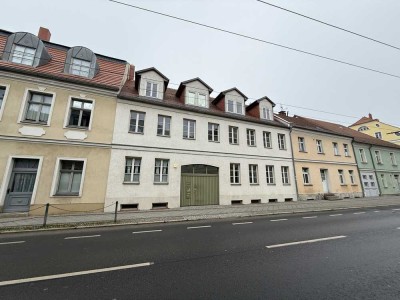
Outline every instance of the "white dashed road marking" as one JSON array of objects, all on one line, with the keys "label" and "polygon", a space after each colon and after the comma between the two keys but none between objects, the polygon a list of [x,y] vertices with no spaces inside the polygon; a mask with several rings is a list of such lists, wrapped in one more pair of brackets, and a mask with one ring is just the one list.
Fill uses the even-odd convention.
[{"label": "white dashed road marking", "polygon": [[365,214],[365,212],[354,212],[356,213],[352,213],[355,214]]},{"label": "white dashed road marking", "polygon": [[400,210],[400,208],[395,208],[397,209],[391,209],[395,211]]},{"label": "white dashed road marking", "polygon": [[25,283],[40,281],[56,279],[68,277],[80,276],[85,275],[98,273],[115,271],[120,270],[137,268],[142,267],[149,266],[155,264],[152,262],[145,262],[147,263],[142,263],[129,265],[119,266],[106,268],[75,272],[59,274],[51,275],[36,277],[20,279],[5,281],[0,282],[0,286],[6,286],[18,284]]},{"label": "white dashed road marking", "polygon": [[0,243],[0,245],[4,245],[15,244],[25,243],[25,241],[15,241],[11,242],[4,242]]},{"label": "white dashed road marking", "polygon": [[187,229],[190,229],[188,230],[193,229],[208,228],[212,227],[210,226],[212,225],[204,225],[206,226],[201,226],[187,227]]},{"label": "white dashed road marking", "polygon": [[295,245],[310,243],[314,243],[316,242],[332,240],[337,239],[345,238],[347,236],[332,236],[334,237],[329,237],[316,239],[301,241],[287,243],[279,244],[274,245],[266,246],[266,248],[275,248],[288,246]]},{"label": "white dashed road marking", "polygon": [[239,223],[232,223],[232,225],[242,225],[251,224],[254,222],[243,222]]},{"label": "white dashed road marking", "polygon": [[160,232],[163,230],[151,230],[147,231],[140,231],[132,232],[132,234],[135,234],[148,233]]},{"label": "white dashed road marking", "polygon": [[285,221],[289,219],[272,219],[274,220],[269,220],[272,222]]},{"label": "white dashed road marking", "polygon": [[333,215],[328,215],[332,217],[338,216],[342,216],[344,214],[331,214]]},{"label": "white dashed road marking", "polygon": [[316,217],[318,216],[309,216],[305,217],[301,217],[304,219],[318,218]]},{"label": "white dashed road marking", "polygon": [[65,240],[74,239],[91,238],[99,237],[102,235],[91,235],[89,236],[82,236],[66,237],[64,238]]}]

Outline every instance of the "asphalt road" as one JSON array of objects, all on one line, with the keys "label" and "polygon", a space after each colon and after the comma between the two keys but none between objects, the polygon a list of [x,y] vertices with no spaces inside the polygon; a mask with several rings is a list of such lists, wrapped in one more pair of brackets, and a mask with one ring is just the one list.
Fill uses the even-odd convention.
[{"label": "asphalt road", "polygon": [[210,299],[400,299],[400,208],[392,207],[348,210],[239,219],[131,226],[77,230],[0,235],[0,299]]}]

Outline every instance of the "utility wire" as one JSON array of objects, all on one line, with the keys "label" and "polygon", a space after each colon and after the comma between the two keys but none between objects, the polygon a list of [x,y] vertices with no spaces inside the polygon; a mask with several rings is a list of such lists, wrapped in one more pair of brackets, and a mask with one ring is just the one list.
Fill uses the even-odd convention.
[{"label": "utility wire", "polygon": [[342,31],[349,33],[368,40],[387,46],[393,48],[397,50],[400,50],[400,48],[384,42],[375,39],[355,32],[335,25],[316,19],[297,12],[287,9],[271,3],[265,1],[259,0],[255,0],[266,5],[268,5],[285,11],[308,19],[322,24]]},{"label": "utility wire", "polygon": [[196,25],[207,28],[226,33],[248,39],[275,46],[289,50],[297,52],[315,57],[322,59],[327,60],[346,65],[365,70],[389,76],[391,77],[400,78],[400,75],[393,74],[356,64],[337,59],[295,48],[272,42],[259,38],[239,33],[224,29],[190,20],[163,13],[145,8],[122,2],[114,0],[108,0],[110,2],[133,8],[148,12],[166,17]]}]

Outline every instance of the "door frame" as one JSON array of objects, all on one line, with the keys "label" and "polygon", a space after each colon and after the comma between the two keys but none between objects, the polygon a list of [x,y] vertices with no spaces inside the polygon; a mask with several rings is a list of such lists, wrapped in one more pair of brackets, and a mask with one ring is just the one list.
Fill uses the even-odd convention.
[{"label": "door frame", "polygon": [[325,193],[329,193],[330,189],[329,182],[329,174],[328,169],[324,168],[321,168],[320,171],[320,179],[323,186],[322,177],[321,179],[321,174],[322,170],[324,172],[327,188],[327,192],[323,191]]},{"label": "door frame", "polygon": [[34,187],[31,198],[30,205],[34,204],[36,196],[38,184],[41,172],[43,159],[43,156],[18,155],[10,155],[8,158],[5,170],[0,188],[0,206],[3,207],[4,205],[5,199],[7,195],[6,194],[10,181],[12,173],[14,163],[14,159],[35,159],[39,160]]}]

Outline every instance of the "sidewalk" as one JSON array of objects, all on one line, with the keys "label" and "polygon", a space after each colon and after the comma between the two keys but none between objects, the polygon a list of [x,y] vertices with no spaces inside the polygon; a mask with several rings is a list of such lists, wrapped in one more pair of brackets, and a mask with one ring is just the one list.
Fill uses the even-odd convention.
[{"label": "sidewalk", "polygon": [[[400,205],[400,196],[384,196],[386,197],[348,199],[333,201],[321,200],[278,203],[258,204],[223,206],[209,206],[187,207],[172,209],[145,211],[134,211],[118,212],[117,219],[117,224],[139,224],[167,222],[173,222],[197,220],[245,217],[292,213],[309,212],[331,210],[385,206]],[[65,227],[70,228],[109,225],[114,224],[114,213],[94,213],[90,214],[78,214],[70,215],[48,216],[47,223],[47,227],[52,228]],[[0,218],[0,232],[10,231],[33,230],[42,228],[43,222],[43,216],[21,216],[23,217]]]}]

